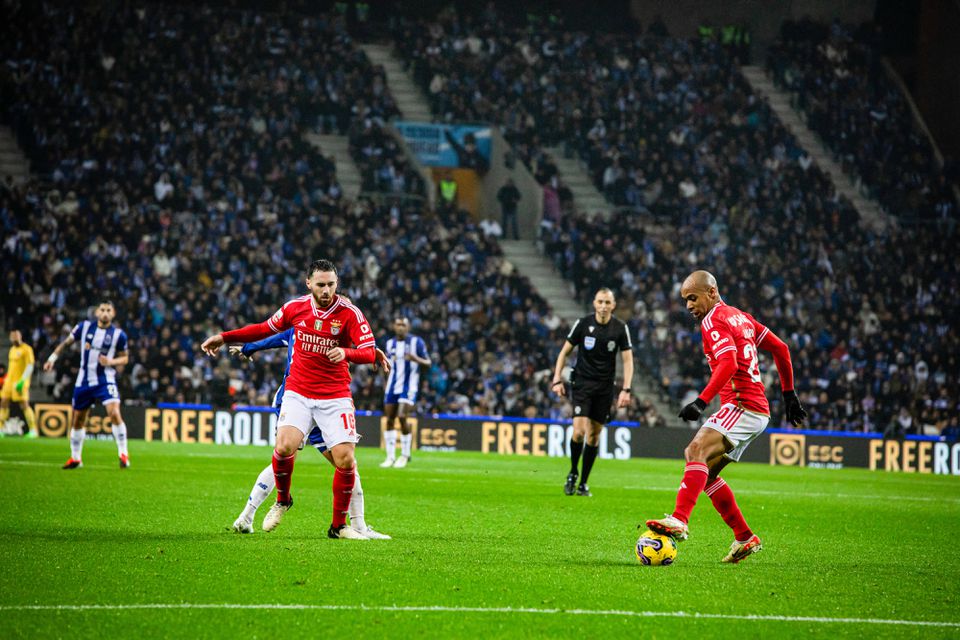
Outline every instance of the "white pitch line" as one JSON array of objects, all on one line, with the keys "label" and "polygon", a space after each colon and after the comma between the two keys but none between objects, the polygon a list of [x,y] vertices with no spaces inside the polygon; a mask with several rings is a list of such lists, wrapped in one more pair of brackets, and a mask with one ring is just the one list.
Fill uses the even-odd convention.
[{"label": "white pitch line", "polygon": [[531,614],[655,618],[714,619],[760,622],[790,622],[836,624],[863,624],[913,626],[947,628],[960,628],[960,622],[843,617],[760,615],[721,614],[678,611],[643,611],[502,607],[411,606],[392,605],[382,606],[352,605],[267,604],[218,603],[145,603],[141,604],[17,605],[0,605],[0,611],[113,611],[136,610],[298,610],[384,612],[480,613]]}]

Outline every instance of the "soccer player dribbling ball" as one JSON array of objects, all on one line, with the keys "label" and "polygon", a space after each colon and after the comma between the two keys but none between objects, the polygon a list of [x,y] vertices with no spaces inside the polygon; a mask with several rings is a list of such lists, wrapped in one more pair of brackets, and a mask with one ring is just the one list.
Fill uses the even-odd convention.
[{"label": "soccer player dribbling ball", "polygon": [[722,562],[737,563],[762,549],[761,540],[748,526],[736,502],[733,492],[719,474],[728,463],[738,461],[749,444],[763,432],[769,420],[769,407],[760,375],[757,348],[772,353],[780,379],[788,420],[796,426],[802,424],[806,414],[793,388],[793,372],[789,349],[775,334],[747,313],[724,303],[720,297],[714,276],[705,271],[695,271],[686,278],[681,287],[681,295],[689,312],[700,321],[704,351],[712,374],[708,384],[695,400],[681,410],[679,417],[689,421],[697,420],[711,400],[719,393],[722,405],[720,409],[706,420],[685,450],[686,466],[673,514],[658,520],[647,520],[646,525],[652,531],[682,540],[687,539],[689,517],[701,492],[706,493],[725,522],[734,531],[735,539]]},{"label": "soccer player dribbling ball", "polygon": [[248,343],[294,328],[294,352],[282,402],[272,463],[277,492],[277,501],[264,518],[263,529],[269,531],[276,527],[293,504],[290,490],[295,457],[301,443],[315,424],[320,428],[323,440],[331,453],[336,469],[333,478],[333,515],[328,538],[366,539],[363,534],[345,525],[355,478],[355,445],[359,438],[356,431],[355,412],[350,387],[349,363],[371,364],[376,361],[375,338],[368,323],[360,310],[337,295],[338,273],[333,263],[327,260],[315,260],[308,268],[305,282],[310,293],[287,302],[266,321],[210,336],[200,345],[203,351],[213,357],[225,343]]}]

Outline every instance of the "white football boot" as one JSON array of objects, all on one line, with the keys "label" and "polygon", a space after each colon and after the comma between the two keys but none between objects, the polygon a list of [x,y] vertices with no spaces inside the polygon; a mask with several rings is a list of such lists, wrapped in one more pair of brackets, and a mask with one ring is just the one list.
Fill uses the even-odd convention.
[{"label": "white football boot", "polygon": [[664,518],[658,520],[656,519],[647,520],[646,525],[650,530],[663,535],[667,535],[679,540],[687,540],[689,533],[688,526],[677,518],[667,513]]},{"label": "white football boot", "polygon": [[237,533],[246,534],[250,534],[254,532],[253,521],[245,519],[242,515],[236,519],[232,526],[232,530]]},{"label": "white football boot", "polygon": [[392,467],[397,468],[402,468],[406,467],[409,461],[409,457],[400,455]]},{"label": "white football boot", "polygon": [[750,539],[744,542],[734,541],[731,545],[730,551],[721,561],[725,563],[738,563],[749,556],[762,550],[762,544],[760,538],[754,534]]},{"label": "white football boot", "polygon": [[380,540],[389,540],[393,538],[386,534],[381,533],[375,530],[371,527],[368,524],[366,528],[362,533],[369,539]]},{"label": "white football boot", "polygon": [[289,504],[283,504],[276,502],[270,509],[264,519],[262,525],[262,529],[268,532],[273,530],[279,525],[287,511],[292,507],[293,503],[292,496]]}]

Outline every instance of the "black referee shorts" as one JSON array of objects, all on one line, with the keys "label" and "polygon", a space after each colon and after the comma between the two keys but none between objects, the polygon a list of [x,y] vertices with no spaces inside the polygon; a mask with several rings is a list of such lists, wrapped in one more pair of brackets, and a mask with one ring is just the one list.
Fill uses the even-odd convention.
[{"label": "black referee shorts", "polygon": [[614,398],[614,390],[612,385],[601,387],[586,387],[573,385],[571,397],[573,405],[573,417],[587,417],[591,420],[603,424],[609,423],[612,406]]}]

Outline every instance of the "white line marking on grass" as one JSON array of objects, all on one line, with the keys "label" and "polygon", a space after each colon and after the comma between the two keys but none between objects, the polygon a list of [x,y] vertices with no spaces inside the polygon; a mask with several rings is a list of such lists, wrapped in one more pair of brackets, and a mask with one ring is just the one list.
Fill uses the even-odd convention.
[{"label": "white line marking on grass", "polygon": [[960,622],[842,617],[763,615],[746,615],[672,611],[645,611],[499,607],[415,606],[388,605],[384,606],[348,605],[272,604],[214,603],[144,603],[138,604],[19,605],[0,605],[0,611],[112,611],[135,610],[301,610],[383,612],[489,613],[626,617],[657,618],[716,619],[761,622],[798,622],[807,623],[892,625],[949,628],[960,628]]}]

